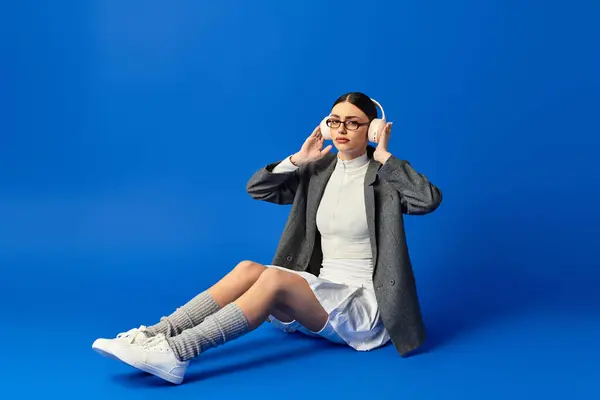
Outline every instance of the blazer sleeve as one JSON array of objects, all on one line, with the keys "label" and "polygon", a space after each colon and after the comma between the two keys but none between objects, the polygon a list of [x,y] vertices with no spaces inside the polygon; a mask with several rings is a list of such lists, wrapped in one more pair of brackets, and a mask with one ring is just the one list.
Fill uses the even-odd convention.
[{"label": "blazer sleeve", "polygon": [[303,169],[302,167],[296,167],[286,159],[268,165],[255,172],[246,185],[246,189],[249,195],[254,199],[282,205],[291,204],[293,203]]},{"label": "blazer sleeve", "polygon": [[383,165],[379,170],[378,174],[398,191],[401,197],[402,211],[404,214],[415,215],[423,215],[433,212],[441,204],[442,198],[442,194],[439,188],[430,182],[426,176],[418,172],[412,167],[408,161],[399,159],[392,155]]}]

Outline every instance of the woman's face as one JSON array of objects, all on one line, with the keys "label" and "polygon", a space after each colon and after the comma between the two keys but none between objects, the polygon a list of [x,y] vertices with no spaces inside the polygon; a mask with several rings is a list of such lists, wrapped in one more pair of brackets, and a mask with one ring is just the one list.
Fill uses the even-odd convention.
[{"label": "woman's face", "polygon": [[368,142],[368,131],[369,119],[366,114],[354,105],[348,102],[343,102],[335,105],[328,119],[332,138],[334,145],[338,149],[340,157],[346,159],[350,159],[361,155],[365,153]]}]

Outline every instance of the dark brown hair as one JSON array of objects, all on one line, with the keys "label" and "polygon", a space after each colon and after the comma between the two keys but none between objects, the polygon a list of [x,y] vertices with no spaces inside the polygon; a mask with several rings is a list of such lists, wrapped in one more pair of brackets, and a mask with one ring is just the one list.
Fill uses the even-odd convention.
[{"label": "dark brown hair", "polygon": [[343,102],[349,102],[357,107],[367,115],[370,121],[378,117],[377,107],[370,97],[360,92],[349,92],[341,96],[334,102],[333,106]]}]

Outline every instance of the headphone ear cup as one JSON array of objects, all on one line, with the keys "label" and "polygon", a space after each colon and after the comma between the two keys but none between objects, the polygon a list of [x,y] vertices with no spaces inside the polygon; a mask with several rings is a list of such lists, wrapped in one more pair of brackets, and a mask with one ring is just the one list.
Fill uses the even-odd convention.
[{"label": "headphone ear cup", "polygon": [[327,125],[326,122],[329,117],[326,117],[321,121],[320,126],[321,135],[323,136],[324,140],[331,140],[331,133],[330,129]]},{"label": "headphone ear cup", "polygon": [[374,143],[377,143],[378,137],[377,139],[377,134],[379,130],[385,123],[382,119],[378,118],[377,118],[373,120],[369,126],[368,135],[370,141]]}]

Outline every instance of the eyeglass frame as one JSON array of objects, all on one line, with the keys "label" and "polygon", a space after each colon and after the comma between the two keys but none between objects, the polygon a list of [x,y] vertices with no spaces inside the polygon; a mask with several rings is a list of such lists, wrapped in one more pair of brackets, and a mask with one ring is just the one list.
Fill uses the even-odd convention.
[{"label": "eyeglass frame", "polygon": [[[326,123],[329,128],[336,129],[343,125],[345,129],[352,131],[355,131],[359,129],[363,126],[370,125],[371,122],[365,122],[361,123],[353,120],[343,121],[338,119],[332,118],[327,118]],[[355,129],[350,129],[346,124],[350,122],[355,123],[358,125]],[[331,121],[335,121],[340,122],[338,123],[341,124],[336,127],[335,128],[330,125]]]}]

